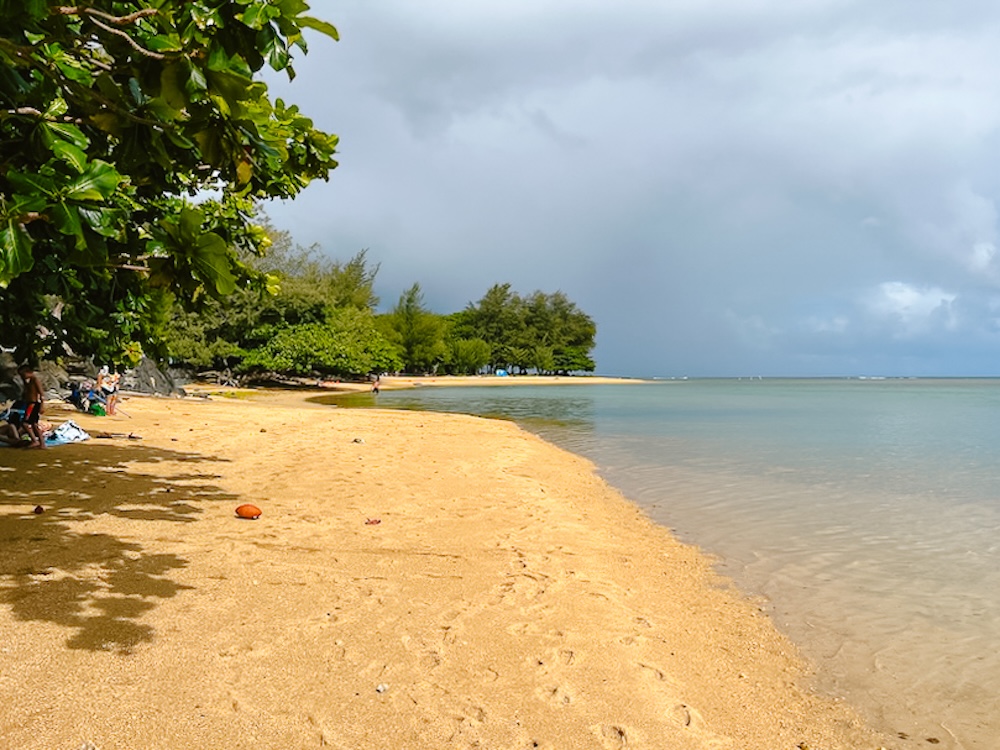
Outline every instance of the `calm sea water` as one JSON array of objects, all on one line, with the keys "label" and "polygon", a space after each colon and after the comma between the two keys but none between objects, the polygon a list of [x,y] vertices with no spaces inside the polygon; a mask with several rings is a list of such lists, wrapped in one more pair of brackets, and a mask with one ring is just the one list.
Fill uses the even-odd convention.
[{"label": "calm sea water", "polygon": [[553,442],[594,460],[606,479],[647,510],[651,517],[719,558],[719,569],[748,593],[765,597],[774,620],[817,666],[820,688],[850,700],[880,729],[898,738],[898,748],[1000,749],[1000,380],[776,380],[688,380],[647,384],[544,387],[424,389],[380,394],[377,406],[452,411],[510,418]]}]

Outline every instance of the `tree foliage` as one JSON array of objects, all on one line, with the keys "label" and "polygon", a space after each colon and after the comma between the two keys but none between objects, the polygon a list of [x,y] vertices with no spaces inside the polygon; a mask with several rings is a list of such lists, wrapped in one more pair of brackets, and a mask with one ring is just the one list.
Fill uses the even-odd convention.
[{"label": "tree foliage", "polygon": [[492,370],[502,369],[533,370],[538,373],[567,373],[594,370],[596,365],[589,355],[595,344],[596,327],[592,319],[578,308],[562,291],[549,294],[537,291],[525,298],[512,291],[510,284],[496,284],[477,303],[468,305],[464,310],[454,315],[452,321],[452,336],[454,340],[483,340],[489,348],[489,357],[486,363]]},{"label": "tree foliage", "polygon": [[444,332],[445,326],[442,317],[431,312],[423,304],[423,294],[418,282],[401,295],[396,305],[388,315],[382,316],[381,321],[382,329],[390,341],[396,345],[404,371],[414,373],[435,371],[446,360],[447,350],[444,340]]},{"label": "tree foliage", "polygon": [[321,132],[293,106],[269,98],[265,84],[254,78],[265,65],[293,76],[291,51],[307,49],[302,31],[310,27],[336,39],[335,27],[308,16],[304,0],[96,0],[75,6],[35,0],[0,0],[0,289],[0,345],[16,347],[19,358],[66,348],[120,361],[158,345],[174,298],[185,304],[265,287],[265,275],[244,261],[264,250],[268,237],[252,220],[255,200],[291,197],[335,167],[336,136]]},{"label": "tree foliage", "polygon": [[470,338],[466,339],[453,339],[450,344],[448,366],[452,374],[461,375],[472,375],[478,373],[490,362],[491,348],[487,342],[478,338]]},{"label": "tree foliage", "polygon": [[399,369],[395,351],[376,329],[373,309],[378,300],[372,289],[378,268],[367,263],[367,250],[362,250],[345,263],[320,257],[315,248],[305,249],[293,244],[289,233],[276,230],[262,217],[273,245],[265,258],[248,260],[250,267],[266,272],[275,283],[271,292],[257,288],[243,289],[223,299],[206,298],[195,312],[175,304],[165,341],[173,364],[194,369],[237,369],[248,372],[267,371],[300,375],[363,375],[376,370]]},{"label": "tree foliage", "polygon": [[313,375],[356,376],[371,373],[397,370],[402,365],[394,349],[376,329],[372,315],[368,312],[352,307],[343,307],[332,311],[324,323],[310,323],[281,328],[262,346],[248,352],[242,362],[240,369],[249,371],[260,370],[298,375]]}]

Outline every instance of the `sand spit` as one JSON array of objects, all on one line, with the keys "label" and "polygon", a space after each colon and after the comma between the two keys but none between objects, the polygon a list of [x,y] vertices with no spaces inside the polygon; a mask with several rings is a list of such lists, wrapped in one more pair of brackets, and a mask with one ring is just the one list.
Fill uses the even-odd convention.
[{"label": "sand spit", "polygon": [[[111,438],[42,451],[0,450],[4,482],[0,510],[0,747],[77,750],[88,741],[100,750],[140,748],[494,748],[640,748],[682,750],[871,750],[890,743],[866,728],[846,705],[810,692],[808,669],[759,608],[716,576],[704,554],[677,541],[596,476],[590,464],[504,422],[442,414],[340,409],[305,404],[304,393],[243,399],[130,399],[123,407],[132,417],[71,416],[86,429],[142,435],[142,441]],[[233,511],[245,502],[263,510],[258,520],[240,520]]]}]

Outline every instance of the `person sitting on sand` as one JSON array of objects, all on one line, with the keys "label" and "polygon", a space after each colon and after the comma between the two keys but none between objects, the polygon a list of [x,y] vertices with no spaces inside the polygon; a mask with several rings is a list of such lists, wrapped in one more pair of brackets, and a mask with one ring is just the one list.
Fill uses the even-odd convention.
[{"label": "person sitting on sand", "polygon": [[[71,381],[68,385],[71,394],[67,398],[68,402],[72,404],[78,411],[86,413],[89,407],[89,403],[88,399],[81,390],[81,384],[75,381]],[[89,389],[89,384],[86,384]]]},{"label": "person sitting on sand", "polygon": [[45,437],[39,426],[39,420],[44,406],[44,392],[32,367],[25,363],[18,368],[18,372],[23,382],[23,391],[24,413],[20,425],[28,434],[31,448],[45,448]]},{"label": "person sitting on sand", "polygon": [[16,404],[10,407],[0,419],[6,420],[0,425],[0,441],[8,445],[17,446],[21,445],[21,432],[17,426],[20,422],[19,413],[15,410]]}]

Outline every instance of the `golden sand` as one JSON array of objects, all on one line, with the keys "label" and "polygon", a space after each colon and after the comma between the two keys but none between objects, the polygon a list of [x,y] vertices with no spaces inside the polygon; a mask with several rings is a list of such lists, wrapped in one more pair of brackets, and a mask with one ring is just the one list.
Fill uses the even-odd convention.
[{"label": "golden sand", "polygon": [[[100,750],[216,748],[436,749],[441,748],[619,748],[743,750],[871,750],[890,743],[866,728],[846,705],[811,692],[808,669],[758,607],[717,576],[703,553],[677,541],[596,476],[592,465],[505,422],[453,415],[321,407],[288,393],[239,399],[127,399],[119,416],[102,418],[50,411],[55,420],[71,416],[85,429],[143,436],[102,439],[40,451],[0,450],[3,484],[0,523],[0,748],[75,750],[88,742]],[[263,509],[259,520],[240,520],[233,510],[246,501]]]}]

